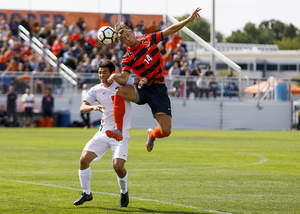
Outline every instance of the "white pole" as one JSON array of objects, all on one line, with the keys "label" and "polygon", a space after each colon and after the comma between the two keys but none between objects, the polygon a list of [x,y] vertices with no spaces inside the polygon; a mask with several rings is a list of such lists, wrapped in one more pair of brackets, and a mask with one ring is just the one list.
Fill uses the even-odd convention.
[{"label": "white pole", "polygon": [[[215,47],[215,0],[212,0],[212,16],[211,33],[210,39],[211,45],[214,49]],[[216,70],[215,57],[213,53],[211,53],[211,70],[216,72]]]},{"label": "white pole", "polygon": [[165,14],[163,16],[163,20],[165,25],[167,25],[167,21],[168,7],[168,0],[165,0]]},{"label": "white pole", "polygon": [[119,21],[122,21],[122,0],[120,0],[120,10],[119,17]]}]

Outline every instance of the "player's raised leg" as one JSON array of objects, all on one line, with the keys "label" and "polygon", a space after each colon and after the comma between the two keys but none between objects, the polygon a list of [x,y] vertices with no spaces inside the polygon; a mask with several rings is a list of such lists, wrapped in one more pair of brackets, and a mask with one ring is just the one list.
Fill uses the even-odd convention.
[{"label": "player's raised leg", "polygon": [[116,139],[117,141],[121,141],[123,138],[122,134],[123,128],[123,120],[125,113],[125,100],[127,100],[133,102],[136,100],[136,94],[134,86],[130,85],[127,85],[116,90],[116,93],[114,97],[114,105],[113,110],[114,118],[116,125],[116,129],[114,130],[108,130],[105,132],[108,137]]},{"label": "player's raised leg", "polygon": [[148,139],[146,143],[146,147],[148,152],[151,152],[154,146],[154,142],[156,138],[162,138],[167,137],[171,134],[172,124],[172,120],[171,116],[163,113],[157,113],[155,116],[155,117],[157,121],[158,125],[153,131],[151,128],[147,130]]},{"label": "player's raised leg", "polygon": [[125,113],[125,101],[123,97],[117,94],[115,94],[114,97],[114,105],[113,110],[114,118],[116,125],[116,129],[114,130],[108,130],[105,132],[108,137],[116,139],[117,141],[121,141],[123,138],[122,134],[123,126],[123,120]]}]

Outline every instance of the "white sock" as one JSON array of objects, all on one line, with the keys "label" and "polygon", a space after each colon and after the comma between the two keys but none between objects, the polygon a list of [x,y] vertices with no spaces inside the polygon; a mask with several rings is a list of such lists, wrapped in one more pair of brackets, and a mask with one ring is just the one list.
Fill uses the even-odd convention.
[{"label": "white sock", "polygon": [[121,190],[121,193],[124,194],[128,191],[127,186],[127,182],[128,172],[126,172],[126,175],[122,178],[121,178],[117,175],[118,182]]},{"label": "white sock", "polygon": [[83,190],[86,194],[90,194],[90,187],[91,173],[91,169],[89,166],[88,168],[83,170],[79,170],[79,175],[81,186]]}]

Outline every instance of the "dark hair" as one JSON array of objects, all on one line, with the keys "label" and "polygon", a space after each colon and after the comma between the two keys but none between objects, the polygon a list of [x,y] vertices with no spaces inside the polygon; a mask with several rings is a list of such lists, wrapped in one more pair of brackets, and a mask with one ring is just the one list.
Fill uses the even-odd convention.
[{"label": "dark hair", "polygon": [[98,72],[100,68],[106,68],[106,66],[109,70],[111,74],[112,73],[115,71],[115,64],[110,60],[106,59],[102,61],[98,64]]}]

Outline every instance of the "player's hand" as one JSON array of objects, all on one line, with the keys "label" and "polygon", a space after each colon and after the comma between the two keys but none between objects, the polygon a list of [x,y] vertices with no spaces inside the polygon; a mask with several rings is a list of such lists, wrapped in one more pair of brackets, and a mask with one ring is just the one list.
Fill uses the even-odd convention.
[{"label": "player's hand", "polygon": [[148,79],[146,77],[143,77],[139,78],[138,88],[140,89],[142,86],[148,83]]},{"label": "player's hand", "polygon": [[199,8],[199,6],[187,19],[189,20],[187,21],[191,21],[195,19],[196,18],[200,18],[200,15],[197,13],[203,8]]},{"label": "player's hand", "polygon": [[103,109],[105,109],[105,107],[101,105],[95,105],[94,107],[93,105],[94,111],[99,111],[103,113]]},{"label": "player's hand", "polygon": [[108,83],[111,84],[112,84],[117,74],[113,73],[114,74],[111,74],[109,78],[107,80]]}]

